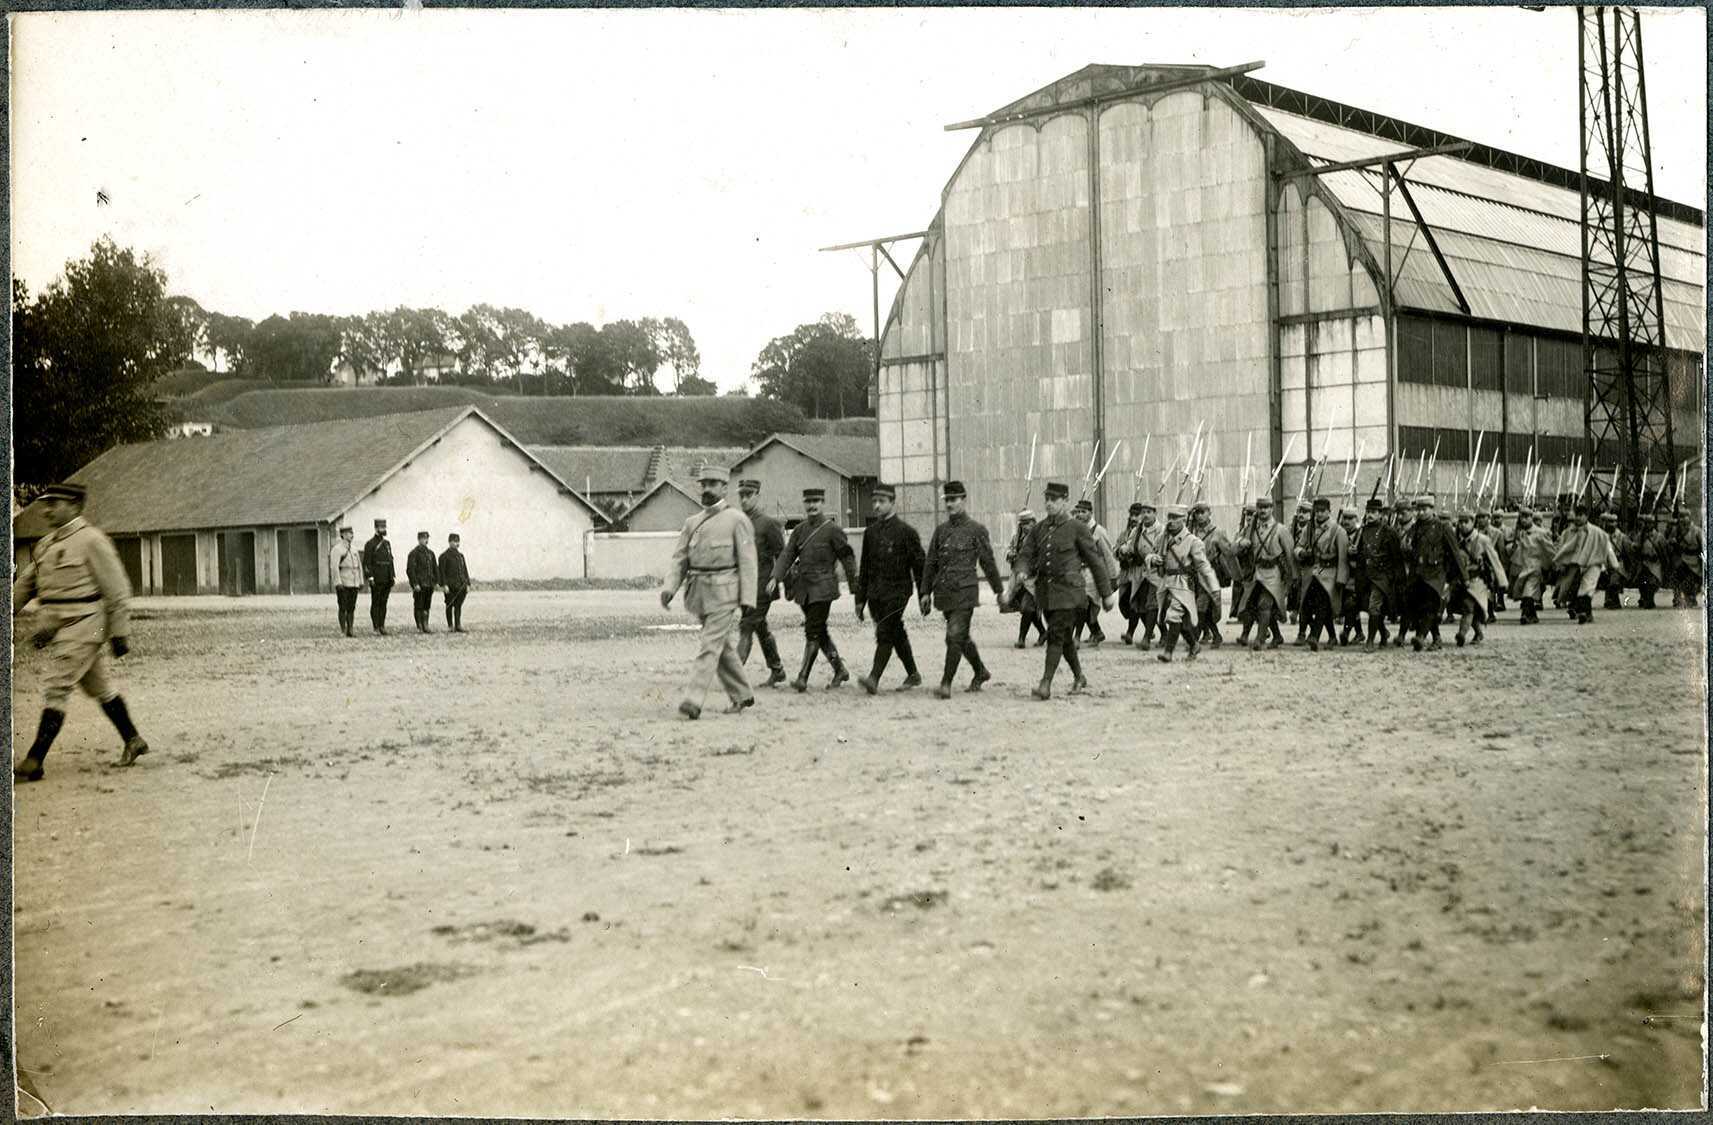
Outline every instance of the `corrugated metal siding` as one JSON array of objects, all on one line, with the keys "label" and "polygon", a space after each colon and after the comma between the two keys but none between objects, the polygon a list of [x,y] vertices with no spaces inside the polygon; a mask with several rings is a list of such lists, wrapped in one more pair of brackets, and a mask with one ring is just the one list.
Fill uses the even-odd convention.
[{"label": "corrugated metal siding", "polygon": [[[1414,199],[1431,228],[1476,316],[1571,332],[1581,331],[1580,198],[1576,192],[1452,158],[1444,157],[1418,160],[1407,173]],[[1667,346],[1697,352],[1705,349],[1704,232],[1690,223],[1659,219]],[[1395,268],[1413,234],[1416,242],[1397,285],[1399,305],[1434,311],[1457,311],[1457,304],[1402,199],[1395,191],[1391,202]],[[1365,134],[1258,106],[1258,111],[1304,153],[1331,163],[1404,151],[1404,146]],[[1383,255],[1379,172],[1343,171],[1319,177],[1351,214],[1378,259]]]}]

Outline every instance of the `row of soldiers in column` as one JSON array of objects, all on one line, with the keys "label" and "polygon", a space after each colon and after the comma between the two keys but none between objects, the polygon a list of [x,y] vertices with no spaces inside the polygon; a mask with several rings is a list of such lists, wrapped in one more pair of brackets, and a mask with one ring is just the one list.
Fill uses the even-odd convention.
[{"label": "row of soldiers in column", "polygon": [[[1342,646],[1365,638],[1368,651],[1390,641],[1400,647],[1414,631],[1414,648],[1439,647],[1440,612],[1459,625],[1456,641],[1480,643],[1509,593],[1521,601],[1521,624],[1535,624],[1545,591],[1578,622],[1592,622],[1594,592],[1605,591],[1604,608],[1620,608],[1623,588],[1637,586],[1641,608],[1653,608],[1656,591],[1670,586],[1674,605],[1695,607],[1702,580],[1702,534],[1681,509],[1671,521],[1642,514],[1633,535],[1619,529],[1616,512],[1602,512],[1591,522],[1589,506],[1566,498],[1547,527],[1528,508],[1515,511],[1510,526],[1485,509],[1438,514],[1432,496],[1400,501],[1392,507],[1373,497],[1361,518],[1353,507],[1342,507],[1334,520],[1332,498],[1300,503],[1289,531],[1274,522],[1270,498],[1245,507],[1236,539],[1214,526],[1210,505],[1200,502],[1188,508],[1185,546],[1195,611],[1195,632],[1162,619],[1164,575],[1145,561],[1185,533],[1169,510],[1163,527],[1152,504],[1132,503],[1128,523],[1116,540],[1096,522],[1090,530],[1109,568],[1120,575],[1118,605],[1128,625],[1123,640],[1148,650],[1159,629],[1167,661],[1181,635],[1188,643],[1192,660],[1201,642],[1220,646],[1223,590],[1232,589],[1231,620],[1243,624],[1239,643],[1281,645],[1280,618],[1297,625],[1296,643],[1318,651],[1321,634]],[[1088,578],[1085,622],[1092,646],[1104,642],[1094,582]],[[1045,644],[1048,633],[1039,613],[1025,607],[1015,647],[1024,648],[1032,628]],[[1025,508],[1007,558],[1015,559],[1035,517]],[[1075,508],[1077,519],[1090,522],[1092,506],[1084,499]],[[1386,624],[1402,625],[1394,640]]]},{"label": "row of soldiers in column", "polygon": [[[1577,503],[1545,529],[1524,509],[1511,529],[1500,530],[1486,511],[1440,515],[1430,495],[1390,507],[1375,497],[1359,517],[1325,496],[1302,506],[1289,530],[1274,519],[1270,497],[1247,506],[1234,536],[1214,526],[1208,504],[1167,507],[1162,527],[1151,504],[1133,504],[1130,522],[1116,542],[1093,518],[1088,500],[1072,505],[1065,484],[1047,484],[1043,519],[1025,509],[1006,557],[1013,569],[1009,588],[1003,584],[986,527],[968,516],[965,485],[949,481],[942,494],[948,513],[924,551],[917,531],[894,513],[895,489],[876,485],[860,563],[838,523],[822,514],[823,492],[804,491],[805,518],[789,532],[762,511],[759,481],[738,483],[744,519],[724,506],[725,473],[710,469],[702,482],[705,511],[687,520],[661,602],[667,606],[681,585],[691,590],[686,606],[703,619],[702,653],[681,710],[695,718],[716,671],[737,712],[754,703],[742,667],[759,642],[773,688],[787,683],[787,671],[766,617],[780,591],[804,610],[804,648],[790,686],[802,693],[818,658],[826,657],[834,689],[852,678],[826,626],[842,572],[855,598],[857,616],[874,620],[876,643],[872,665],[856,682],[873,695],[894,656],[904,668],[903,691],[924,683],[904,622],[913,601],[924,617],[937,607],[945,617],[945,655],[936,695],[947,699],[963,662],[972,669],[967,691],[978,691],[992,678],[969,631],[984,582],[1006,610],[1020,613],[1018,648],[1035,629],[1046,652],[1042,679],[1031,694],[1046,700],[1061,662],[1073,671],[1073,694],[1088,689],[1078,650],[1083,631],[1100,641],[1099,613],[1122,603],[1128,626],[1124,639],[1149,649],[1160,634],[1159,660],[1170,662],[1180,639],[1194,660],[1203,639],[1218,646],[1225,589],[1233,590],[1233,615],[1250,650],[1282,645],[1281,620],[1297,623],[1301,642],[1311,648],[1363,638],[1369,652],[1388,643],[1438,649],[1442,620],[1458,621],[1457,644],[1480,640],[1506,589],[1521,601],[1523,623],[1534,623],[1547,588],[1582,621],[1592,620],[1591,598],[1605,574],[1627,573],[1621,551],[1661,583],[1671,578],[1691,601],[1700,584],[1700,532],[1682,515],[1674,538],[1642,534],[1634,551],[1588,520],[1588,508]],[[737,616],[735,640],[719,615]]]}]

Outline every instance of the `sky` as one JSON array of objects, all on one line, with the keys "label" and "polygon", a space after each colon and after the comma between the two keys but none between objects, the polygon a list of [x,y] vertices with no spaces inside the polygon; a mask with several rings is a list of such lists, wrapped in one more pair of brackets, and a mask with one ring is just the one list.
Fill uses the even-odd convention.
[{"label": "sky", "polygon": [[[61,12],[12,15],[12,270],[37,291],[102,235],[151,254],[171,286],[211,310],[258,319],[292,310],[347,315],[411,304],[460,312],[474,303],[521,306],[555,323],[678,315],[699,342],[705,375],[725,390],[742,385],[766,341],[833,310],[872,326],[867,252],[817,252],[824,245],[923,229],[975,132],[944,132],[943,125],[982,115],[1091,62],[1233,65],[1264,59],[1257,77],[1562,165],[1578,167],[1575,9],[942,9],[938,10]],[[1643,31],[1656,185],[1660,194],[1701,207],[1706,199],[1706,13],[1644,8]],[[882,316],[895,279],[882,265]]]}]

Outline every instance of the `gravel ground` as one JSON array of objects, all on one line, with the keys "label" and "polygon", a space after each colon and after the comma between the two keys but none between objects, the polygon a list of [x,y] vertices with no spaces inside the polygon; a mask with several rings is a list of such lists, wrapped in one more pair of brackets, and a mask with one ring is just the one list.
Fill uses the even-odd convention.
[{"label": "gravel ground", "polygon": [[[1031,702],[1041,654],[1008,646],[1016,618],[978,611],[974,632],[998,678],[980,696],[827,691],[823,665],[808,696],[762,691],[755,710],[688,723],[672,713],[694,638],[646,592],[473,593],[463,636],[411,632],[408,598],[393,598],[394,637],[337,637],[331,598],[143,599],[121,682],[154,752],[131,771],[112,770],[118,741],[91,700],[76,700],[44,782],[15,790],[16,1011],[22,1111],[102,1113],[287,1112],[659,1117],[975,1117],[1699,1106],[1706,803],[1704,641],[1697,613],[1623,610],[1580,628],[1549,612],[1539,629],[1500,623],[1482,647],[1434,654],[1223,650],[1172,667],[1112,644],[1087,655],[1094,695]],[[40,706],[37,653],[15,650],[19,756]],[[859,669],[872,649],[846,598],[835,610],[835,639]],[[938,668],[942,624],[910,615],[924,667]],[[789,665],[800,648],[794,608],[774,610]]]}]

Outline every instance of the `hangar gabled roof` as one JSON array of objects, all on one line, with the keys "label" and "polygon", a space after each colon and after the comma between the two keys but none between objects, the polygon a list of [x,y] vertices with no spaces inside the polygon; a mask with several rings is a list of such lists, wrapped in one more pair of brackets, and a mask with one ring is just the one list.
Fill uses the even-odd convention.
[{"label": "hangar gabled roof", "polygon": [[[1580,172],[1474,142],[1466,153],[1422,158],[1406,171],[1411,193],[1475,317],[1571,333],[1581,333]],[[1239,74],[1216,83],[1311,165],[1338,163],[1464,140],[1429,128]],[[1658,224],[1665,336],[1668,347],[1698,352],[1705,350],[1705,216],[1698,208],[1631,189],[1625,194],[1631,205],[1653,210]],[[1090,64],[993,111],[988,118],[1030,114],[1160,84],[1179,84],[1215,69],[1207,66]],[[1432,312],[1462,312],[1454,293],[1406,205],[1394,191],[1390,231],[1397,306]],[[1386,240],[1379,171],[1353,169],[1319,176],[1377,262],[1383,260]],[[1590,179],[1590,191],[1611,191],[1606,182]],[[898,316],[896,299],[888,324]]]}]

